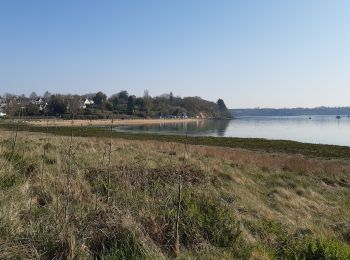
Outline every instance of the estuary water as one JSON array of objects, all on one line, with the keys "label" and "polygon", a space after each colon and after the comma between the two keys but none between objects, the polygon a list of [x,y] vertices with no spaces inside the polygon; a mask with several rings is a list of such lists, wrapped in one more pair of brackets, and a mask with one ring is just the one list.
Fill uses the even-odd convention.
[{"label": "estuary water", "polygon": [[346,146],[350,146],[350,116],[342,116],[339,120],[335,116],[307,116],[263,117],[243,117],[230,120],[203,120],[195,122],[180,123],[175,121],[172,123],[165,123],[153,125],[139,125],[119,126],[114,130],[119,131],[149,133],[172,134],[185,134],[199,136],[239,137],[250,138],[260,138],[284,140],[290,140],[311,143],[329,144]]}]

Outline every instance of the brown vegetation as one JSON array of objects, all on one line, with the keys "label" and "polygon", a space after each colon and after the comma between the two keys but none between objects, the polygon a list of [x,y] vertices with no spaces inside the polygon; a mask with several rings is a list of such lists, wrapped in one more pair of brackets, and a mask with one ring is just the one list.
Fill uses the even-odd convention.
[{"label": "brown vegetation", "polygon": [[[15,150],[11,157],[14,133],[2,131],[0,142],[0,224],[0,258],[42,259],[133,258],[173,258],[177,252],[176,244],[176,223],[178,219],[180,258],[220,258],[261,259],[288,258],[296,252],[300,256],[320,254],[318,248],[325,248],[330,256],[330,248],[336,248],[340,259],[346,259],[350,241],[350,162],[343,160],[310,159],[299,155],[268,154],[249,150],[187,145],[186,152],[183,144],[149,141],[137,141],[118,139],[102,138],[64,137],[49,135],[47,141],[44,134],[22,132],[18,133]],[[179,186],[179,174],[181,174],[181,210],[178,218]],[[302,241],[312,249],[305,248],[297,241]]]}]

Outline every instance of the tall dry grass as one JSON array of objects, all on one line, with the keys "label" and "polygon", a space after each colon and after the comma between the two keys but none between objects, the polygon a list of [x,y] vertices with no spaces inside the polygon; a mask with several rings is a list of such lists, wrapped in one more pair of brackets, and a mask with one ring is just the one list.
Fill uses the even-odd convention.
[{"label": "tall dry grass", "polygon": [[281,249],[284,244],[294,250],[297,245],[289,243],[297,238],[302,239],[320,238],[346,245],[350,243],[350,205],[348,200],[350,193],[350,163],[344,160],[326,160],[295,155],[269,154],[245,150],[177,144],[152,141],[130,141],[106,138],[83,138],[73,134],[69,137],[50,136],[22,132],[16,141],[16,148],[10,161],[6,156],[12,153],[13,139],[10,132],[2,132],[0,143],[0,187],[0,250],[3,258],[81,259],[106,258],[171,258],[177,255],[181,258],[243,258],[255,257],[278,258],[279,254],[289,254]]}]

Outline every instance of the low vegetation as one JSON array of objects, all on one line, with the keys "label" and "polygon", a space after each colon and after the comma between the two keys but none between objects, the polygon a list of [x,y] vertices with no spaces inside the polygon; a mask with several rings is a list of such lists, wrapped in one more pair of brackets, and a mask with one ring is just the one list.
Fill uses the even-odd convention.
[{"label": "low vegetation", "polygon": [[[177,257],[185,259],[350,259],[350,162],[343,159],[312,158],[294,154],[267,153],[258,151],[188,144],[201,139],[188,139],[188,143],[183,144],[169,138],[167,142],[155,140],[129,140],[116,137],[111,139],[108,134],[85,137],[74,128],[64,129],[66,135],[59,136],[50,134],[20,131],[0,131],[0,259],[165,259]],[[180,249],[177,253],[177,240]]]}]

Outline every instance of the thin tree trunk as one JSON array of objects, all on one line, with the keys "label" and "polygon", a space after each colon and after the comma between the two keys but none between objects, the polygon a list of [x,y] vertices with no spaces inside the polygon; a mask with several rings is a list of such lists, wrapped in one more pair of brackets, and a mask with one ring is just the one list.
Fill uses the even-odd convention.
[{"label": "thin tree trunk", "polygon": [[108,167],[108,172],[107,189],[107,203],[109,202],[110,198],[110,189],[111,173],[111,162],[112,146],[112,139],[113,123],[113,118],[112,120],[110,130],[110,135],[109,150]]},{"label": "thin tree trunk", "polygon": [[8,160],[11,161],[12,158],[14,154],[16,146],[18,134],[19,126],[19,122],[18,120],[16,127],[15,134],[13,138],[12,148],[11,150],[11,154]]},{"label": "thin tree trunk", "polygon": [[[181,207],[182,193],[182,177],[180,173],[178,176],[178,205],[177,209],[176,226],[176,232],[175,249],[175,253],[177,257],[179,256],[180,252],[180,236],[179,232],[180,216]],[[182,170],[182,174],[184,174],[184,169],[185,161],[187,156],[188,148],[188,133],[186,128],[185,147],[185,153]]]}]

